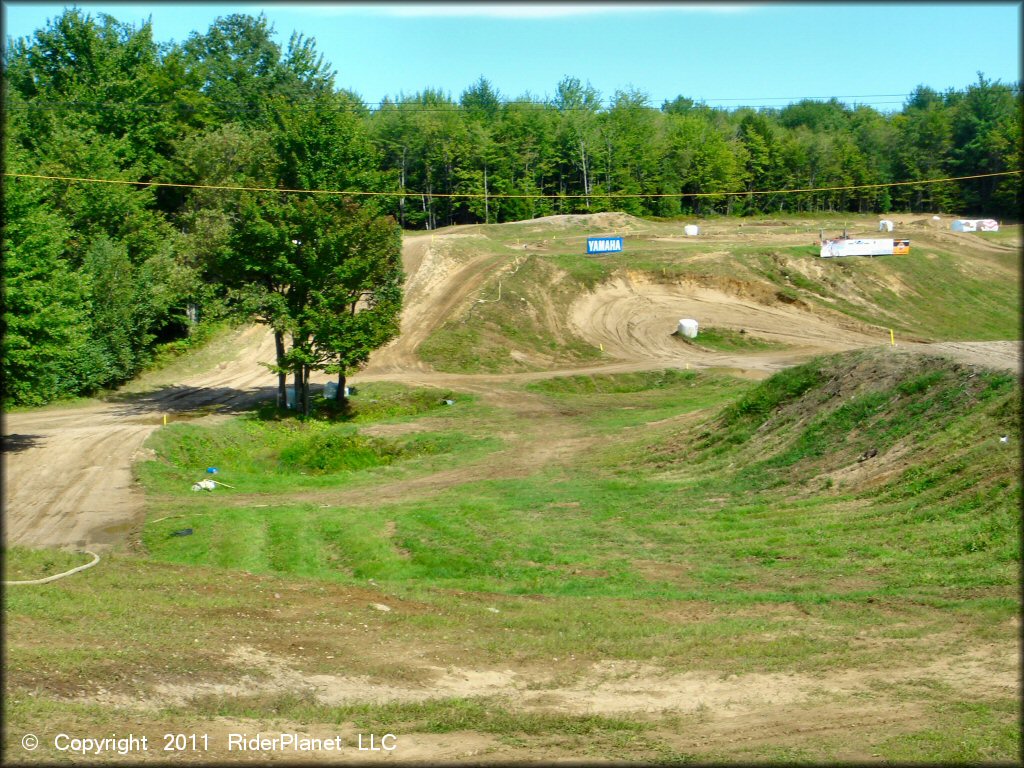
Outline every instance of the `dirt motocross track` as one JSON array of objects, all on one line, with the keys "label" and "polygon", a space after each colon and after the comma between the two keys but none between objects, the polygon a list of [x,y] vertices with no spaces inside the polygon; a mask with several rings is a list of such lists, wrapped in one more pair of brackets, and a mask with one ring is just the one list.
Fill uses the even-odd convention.
[{"label": "dirt motocross track", "polygon": [[[730,291],[728,284],[659,284],[640,274],[620,275],[577,300],[568,321],[581,338],[604,349],[613,360],[580,368],[529,374],[460,375],[435,372],[415,354],[419,345],[448,318],[477,301],[485,280],[512,265],[516,254],[502,255],[484,249],[468,258],[453,258],[450,245],[459,240],[481,236],[461,231],[406,236],[404,247],[407,297],[400,338],[377,353],[355,381],[388,380],[489,393],[502,384],[568,373],[623,372],[672,366],[721,367],[760,376],[820,354],[879,344],[879,332],[837,313]],[[148,435],[165,421],[243,410],[258,399],[272,397],[277,379],[258,363],[273,359],[273,341],[266,328],[252,327],[238,332],[230,344],[233,355],[204,373],[173,382],[142,395],[117,395],[79,407],[54,407],[6,415],[3,425],[5,546],[84,548],[101,551],[124,541],[142,522],[143,497],[130,471]],[[683,346],[670,335],[679,317],[696,316],[712,326],[747,330],[764,338],[787,342],[784,350],[724,354]],[[932,345],[903,344],[900,350],[928,349],[989,367],[1020,370],[1020,342],[954,342]],[[549,217],[530,222],[541,232],[588,220],[595,226],[617,225],[616,214],[595,214],[589,217]],[[511,410],[537,408],[531,399],[502,396],[495,401]]]}]

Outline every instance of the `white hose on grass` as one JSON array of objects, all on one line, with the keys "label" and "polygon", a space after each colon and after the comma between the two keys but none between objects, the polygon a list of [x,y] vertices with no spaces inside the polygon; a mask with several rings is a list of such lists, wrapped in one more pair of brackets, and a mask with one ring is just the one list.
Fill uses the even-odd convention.
[{"label": "white hose on grass", "polygon": [[84,554],[92,555],[94,559],[90,562],[64,572],[40,579],[15,581],[4,581],[3,586],[16,585],[36,585],[48,583],[66,577],[94,566],[100,561],[100,557],[95,553],[85,550]]}]

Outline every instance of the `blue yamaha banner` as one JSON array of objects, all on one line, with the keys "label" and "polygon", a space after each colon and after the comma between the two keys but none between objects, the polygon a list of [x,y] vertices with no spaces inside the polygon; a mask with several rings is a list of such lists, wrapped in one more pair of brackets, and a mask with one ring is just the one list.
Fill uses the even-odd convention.
[{"label": "blue yamaha banner", "polygon": [[613,252],[619,252],[623,250],[623,237],[618,237],[607,238],[587,238],[587,254]]}]

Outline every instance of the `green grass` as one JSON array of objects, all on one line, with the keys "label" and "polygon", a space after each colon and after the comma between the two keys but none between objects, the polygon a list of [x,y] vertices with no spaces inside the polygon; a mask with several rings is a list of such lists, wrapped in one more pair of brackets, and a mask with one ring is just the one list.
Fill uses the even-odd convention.
[{"label": "green grass", "polygon": [[952,763],[975,764],[998,762],[1010,762],[1020,749],[1020,703],[1018,699],[1007,698],[991,702],[948,702],[933,707],[937,722],[930,727],[917,730],[911,733],[883,740],[877,748],[885,753],[890,760],[907,763],[934,760],[936,755],[942,755],[944,762]]},{"label": "green grass", "polygon": [[[364,423],[401,420],[431,413],[440,414],[448,406],[445,401],[458,399],[461,405],[474,402],[475,397],[465,394],[455,394],[452,390],[424,387],[411,388],[400,384],[384,382],[372,382],[355,388],[349,399],[348,411],[341,411],[335,403],[315,394],[312,398],[312,418],[326,421],[349,421],[357,424]],[[279,417],[270,406],[266,406],[258,413],[266,418]]]},{"label": "green grass", "polygon": [[682,336],[678,337],[681,342],[695,347],[727,352],[740,351],[760,351],[774,349],[784,349],[787,345],[781,343],[769,341],[747,333],[743,330],[739,331],[723,328],[704,326],[699,328],[697,338],[692,340]]},{"label": "green grass", "polygon": [[[779,286],[792,297],[837,310],[864,322],[891,327],[899,334],[908,334],[922,339],[993,340],[1020,338],[1020,297],[1018,253],[977,254],[969,261],[964,255],[929,246],[914,246],[913,238],[910,255],[832,260],[822,260],[814,253],[802,253],[800,249],[780,249],[755,252],[749,265],[756,274]],[[812,270],[821,265],[825,276],[816,280],[802,273]],[[993,265],[1004,277],[992,275]]]},{"label": "green grass", "polygon": [[981,232],[975,233],[975,236],[987,241],[1019,247],[1021,240],[1021,224],[1006,225],[1004,224],[997,232]]},{"label": "green grass", "polygon": [[[212,494],[191,492],[192,484],[209,477],[231,487],[232,494],[264,494],[287,493],[290,488],[309,489],[353,486],[435,469],[457,453],[464,460],[473,460],[497,448],[500,440],[454,431],[416,431],[396,437],[379,437],[360,433],[362,425],[381,423],[396,424],[459,412],[473,414],[480,412],[473,396],[441,390],[380,383],[358,388],[349,412],[338,415],[332,405],[319,398],[311,418],[302,419],[268,405],[253,413],[213,426],[175,422],[155,432],[146,443],[160,458],[135,465],[136,472],[161,510],[187,496],[194,510],[206,514],[223,487]],[[217,468],[216,476],[206,474],[209,467]]]},{"label": "green grass", "polygon": [[601,374],[557,377],[529,384],[525,389],[544,395],[589,428],[602,433],[616,433],[625,428],[656,429],[658,422],[721,405],[751,387],[751,382],[727,375],[676,369],[665,369],[627,374]]},{"label": "green grass", "polygon": [[86,554],[65,551],[45,549],[32,549],[16,546],[3,549],[4,569],[3,580],[8,581],[25,581],[43,578],[67,571],[90,562],[92,558]]},{"label": "green grass", "polygon": [[[897,356],[867,351],[827,358],[784,371],[757,385],[710,374],[675,370],[608,377],[569,377],[530,384],[528,388],[558,403],[564,415],[590,427],[593,435],[618,434],[619,438],[579,457],[572,467],[555,463],[524,478],[468,481],[432,495],[430,500],[383,504],[371,509],[281,503],[268,508],[224,507],[211,501],[178,519],[147,527],[146,544],[153,556],[179,562],[338,579],[372,579],[397,586],[409,582],[480,592],[653,599],[817,603],[885,596],[945,599],[949,590],[1010,587],[1018,561],[1016,509],[1021,486],[1013,474],[1016,447],[1007,443],[1001,455],[992,434],[1019,434],[1018,388],[1010,376]],[[821,483],[820,476],[853,466],[866,447],[876,447],[878,466],[897,443],[909,445],[915,465],[868,489]],[[319,434],[258,435],[247,445],[243,436],[220,430],[232,450],[271,449],[283,439],[312,476],[323,454],[344,456],[349,433],[337,433],[341,443],[324,443]],[[201,467],[194,428],[164,433],[178,442],[161,450],[172,464]],[[704,410],[704,422],[679,428],[670,420],[625,434],[621,428]],[[252,476],[293,471],[258,456],[234,462],[254,461]],[[417,435],[402,451],[435,444],[439,436]],[[377,454],[363,447],[347,462],[377,461]],[[714,420],[707,409],[743,393]],[[169,537],[170,528],[195,527],[193,537]],[[658,578],[644,562],[664,562],[666,577]],[[837,380],[846,386],[842,398],[829,395]],[[336,469],[339,474],[364,471],[361,466]],[[293,488],[309,487],[303,478]]]},{"label": "green grass", "polygon": [[199,702],[198,712],[211,717],[252,717],[270,709],[280,717],[301,723],[352,723],[360,729],[386,729],[394,733],[451,733],[461,731],[472,731],[502,735],[542,735],[567,734],[596,737],[615,732],[642,733],[650,728],[648,724],[629,719],[595,716],[578,716],[510,711],[499,699],[477,698],[440,698],[421,703],[362,704],[330,707],[317,703],[310,697],[279,695],[269,702],[265,698],[211,697]]}]

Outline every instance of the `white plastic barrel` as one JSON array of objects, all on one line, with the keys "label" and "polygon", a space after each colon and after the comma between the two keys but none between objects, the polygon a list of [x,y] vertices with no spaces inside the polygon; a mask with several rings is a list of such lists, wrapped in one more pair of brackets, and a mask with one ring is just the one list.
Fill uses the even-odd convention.
[{"label": "white plastic barrel", "polygon": [[684,225],[684,231],[686,236],[697,236],[699,233],[699,229],[697,225],[691,225]]},{"label": "white plastic barrel", "polygon": [[696,338],[698,334],[698,324],[696,320],[692,319],[680,319],[678,326],[678,333],[688,338]]}]

